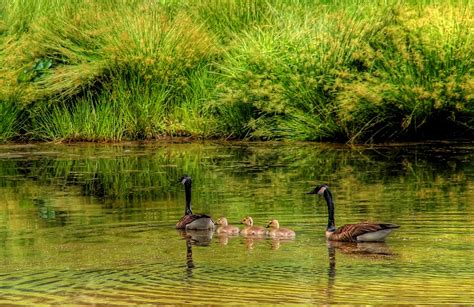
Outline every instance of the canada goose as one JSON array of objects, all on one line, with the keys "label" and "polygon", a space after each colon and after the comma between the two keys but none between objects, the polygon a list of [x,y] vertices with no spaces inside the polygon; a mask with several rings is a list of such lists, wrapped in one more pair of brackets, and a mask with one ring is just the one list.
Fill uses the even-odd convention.
[{"label": "canada goose", "polygon": [[240,234],[246,236],[248,235],[253,236],[257,236],[264,235],[265,233],[265,228],[258,226],[253,226],[253,221],[252,217],[248,216],[244,218],[241,223],[245,225],[246,225],[240,232]]},{"label": "canada goose", "polygon": [[314,194],[323,195],[326,200],[328,208],[328,223],[325,235],[328,240],[337,241],[369,242],[384,241],[394,228],[398,228],[399,226],[394,224],[376,223],[372,223],[364,222],[356,224],[346,224],[336,229],[334,218],[334,204],[332,198],[332,194],[327,185],[323,184],[316,187],[311,191],[306,194]]},{"label": "canada goose", "polygon": [[228,234],[232,235],[239,234],[240,229],[238,227],[230,225],[228,225],[228,222],[226,218],[224,217],[222,217],[218,219],[216,223],[217,225],[221,225],[217,228],[216,232],[219,234]]},{"label": "canada goose", "polygon": [[278,220],[274,219],[270,221],[266,227],[271,229],[267,230],[267,235],[273,238],[292,238],[295,236],[295,232],[292,230],[284,228],[280,228],[280,226]]},{"label": "canada goose", "polygon": [[176,229],[197,230],[213,230],[215,226],[213,221],[211,217],[207,215],[201,214],[193,214],[191,208],[191,196],[192,178],[184,174],[179,181],[184,185],[186,201],[185,212],[184,216],[180,219],[176,225]]}]

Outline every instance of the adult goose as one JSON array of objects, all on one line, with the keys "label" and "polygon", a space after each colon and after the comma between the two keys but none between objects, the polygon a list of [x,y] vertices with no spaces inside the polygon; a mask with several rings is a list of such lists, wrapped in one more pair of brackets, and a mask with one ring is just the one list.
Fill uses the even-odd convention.
[{"label": "adult goose", "polygon": [[207,215],[203,214],[193,214],[191,207],[191,200],[192,178],[184,174],[179,181],[184,185],[186,202],[185,208],[185,212],[184,216],[180,219],[176,225],[176,229],[197,230],[213,230],[215,226],[213,221],[211,217]]},{"label": "adult goose", "polygon": [[306,194],[314,194],[323,195],[327,203],[328,211],[328,222],[325,235],[328,240],[337,241],[366,242],[377,242],[384,241],[387,236],[391,233],[393,229],[401,227],[397,225],[385,223],[374,223],[364,222],[356,224],[346,224],[336,229],[334,217],[334,203],[332,198],[332,194],[327,185],[323,184],[316,187],[311,191]]}]

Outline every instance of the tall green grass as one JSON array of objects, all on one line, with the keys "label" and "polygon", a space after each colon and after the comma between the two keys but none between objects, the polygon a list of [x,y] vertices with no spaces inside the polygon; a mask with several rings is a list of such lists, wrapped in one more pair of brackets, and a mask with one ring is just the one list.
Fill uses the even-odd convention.
[{"label": "tall green grass", "polygon": [[402,139],[442,138],[454,134],[459,137],[473,135],[474,121],[473,67],[474,7],[469,1],[380,2],[346,0],[338,2],[322,1],[207,0],[191,1],[124,1],[114,0],[94,1],[0,0],[0,101],[14,101],[14,108],[24,116],[7,113],[9,134],[0,141],[18,138],[61,141],[118,141],[126,139],[151,139],[166,136],[190,136],[204,138],[230,138],[324,140],[367,142]]},{"label": "tall green grass", "polygon": [[16,136],[18,132],[21,128],[22,122],[22,116],[21,111],[18,105],[14,103],[10,102],[0,101],[0,144],[12,140]]}]

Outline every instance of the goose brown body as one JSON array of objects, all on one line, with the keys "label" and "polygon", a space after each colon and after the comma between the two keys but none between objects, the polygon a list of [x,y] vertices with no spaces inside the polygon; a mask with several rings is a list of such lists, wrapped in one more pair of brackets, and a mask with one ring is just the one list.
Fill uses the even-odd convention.
[{"label": "goose brown body", "polygon": [[241,223],[245,225],[246,225],[240,232],[241,235],[248,236],[263,236],[266,232],[265,228],[258,226],[254,226],[252,217],[248,216],[243,219]]},{"label": "goose brown body", "polygon": [[229,234],[233,235],[235,234],[239,234],[240,230],[238,227],[232,225],[228,225],[228,222],[226,218],[224,217],[222,217],[218,219],[216,223],[217,225],[221,225],[217,228],[216,232],[219,234]]},{"label": "goose brown body", "polygon": [[211,230],[215,227],[211,217],[207,215],[203,214],[187,214],[182,217],[176,224],[176,229],[197,230]]},{"label": "goose brown body", "polygon": [[285,228],[280,228],[280,226],[278,220],[274,219],[268,223],[267,228],[269,228],[269,229],[266,234],[271,237],[274,238],[291,238],[295,237],[295,232],[292,230]]},{"label": "goose brown body", "polygon": [[192,180],[190,176],[184,175],[179,181],[184,185],[186,198],[185,213],[183,217],[176,223],[176,229],[197,230],[213,230],[215,226],[213,220],[209,215],[201,214],[193,214],[191,207],[191,194]]},{"label": "goose brown body", "polygon": [[339,241],[353,242],[376,241],[383,241],[388,234],[395,228],[399,227],[398,225],[390,224],[366,223],[360,223],[356,224],[347,224],[342,226],[338,228],[334,231],[326,231],[326,237],[328,240]]},{"label": "goose brown body", "polygon": [[325,235],[328,240],[338,241],[367,242],[377,242],[384,241],[387,236],[392,232],[392,230],[399,227],[398,225],[386,223],[372,223],[366,222],[354,224],[346,224],[336,229],[334,218],[334,203],[332,199],[332,194],[327,185],[323,184],[318,186],[307,194],[316,194],[323,195],[327,203],[328,209],[328,223]]}]

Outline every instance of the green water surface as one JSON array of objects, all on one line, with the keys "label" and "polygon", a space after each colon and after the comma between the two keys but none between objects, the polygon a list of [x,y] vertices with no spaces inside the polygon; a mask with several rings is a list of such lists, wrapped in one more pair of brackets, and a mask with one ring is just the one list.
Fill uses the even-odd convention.
[{"label": "green water surface", "polygon": [[[155,143],[108,145],[81,144],[69,145],[0,145],[0,304],[186,304],[293,303],[316,304],[355,303],[468,304],[474,302],[474,143],[434,143],[352,148],[317,144],[274,143],[186,144]],[[184,191],[178,180],[184,172],[193,177],[193,208],[196,213],[208,213],[215,218],[226,216],[231,224],[237,224],[245,215],[251,215],[259,226],[276,217],[282,226],[296,230],[296,239],[287,241],[266,238],[224,237],[213,234],[179,233],[173,227],[184,211]],[[306,193],[318,183],[328,183],[336,200],[336,225],[367,220],[394,223],[401,225],[384,243],[330,244],[323,238],[328,212],[324,199]]]}]

